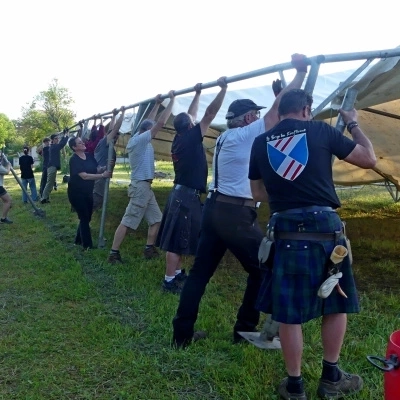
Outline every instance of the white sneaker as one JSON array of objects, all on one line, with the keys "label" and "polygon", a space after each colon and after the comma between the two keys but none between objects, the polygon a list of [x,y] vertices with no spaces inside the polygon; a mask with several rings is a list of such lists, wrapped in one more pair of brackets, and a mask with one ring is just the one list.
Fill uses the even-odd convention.
[{"label": "white sneaker", "polygon": [[245,339],[252,344],[261,349],[268,350],[280,350],[281,348],[280,337],[276,336],[271,340],[264,340],[260,339],[260,332],[236,332],[239,334]]},{"label": "white sneaker", "polygon": [[331,293],[336,285],[338,284],[339,280],[343,275],[341,271],[331,276],[323,282],[318,291],[318,296],[324,299],[328,297]]},{"label": "white sneaker", "polygon": [[277,350],[281,349],[281,345],[280,338],[277,336],[275,336],[271,341],[267,340],[266,343],[266,349],[277,349]]}]

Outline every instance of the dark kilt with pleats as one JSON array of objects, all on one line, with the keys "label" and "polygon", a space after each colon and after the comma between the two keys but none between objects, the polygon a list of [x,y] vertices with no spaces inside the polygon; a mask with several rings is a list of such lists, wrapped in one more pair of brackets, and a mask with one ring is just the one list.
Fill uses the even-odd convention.
[{"label": "dark kilt with pleats", "polygon": [[[348,297],[347,299],[340,295],[335,288],[327,299],[318,298],[317,293],[320,286],[327,277],[327,262],[334,247],[339,244],[347,246],[343,236],[338,242],[332,241],[286,240],[275,240],[275,254],[273,260],[273,268],[268,269],[259,293],[257,308],[261,311],[272,315],[272,319],[279,322],[290,324],[300,324],[323,315],[338,313],[354,313],[359,312],[359,303],[352,270],[348,256],[343,260],[340,270],[344,275],[339,281],[341,287]],[[337,213],[323,211],[297,214],[280,214],[272,216],[269,225],[274,227],[275,232],[278,236],[280,232],[309,232],[332,233],[342,230],[342,223]]]}]

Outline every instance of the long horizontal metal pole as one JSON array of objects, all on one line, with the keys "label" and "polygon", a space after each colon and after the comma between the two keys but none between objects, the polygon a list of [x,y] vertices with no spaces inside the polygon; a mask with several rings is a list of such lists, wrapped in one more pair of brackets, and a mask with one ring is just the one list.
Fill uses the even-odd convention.
[{"label": "long horizontal metal pole", "polygon": [[[307,58],[305,62],[309,65],[316,63],[327,63],[353,61],[369,59],[375,59],[379,58],[383,59],[400,56],[400,48],[391,49],[374,51],[359,52],[324,55],[320,55]],[[291,62],[288,62],[271,66],[240,74],[229,77],[227,77],[227,83],[231,83],[253,78],[273,73],[278,73],[285,70],[293,69]],[[124,107],[125,110],[134,108],[144,103],[149,103],[155,99],[153,97]],[[194,86],[191,87],[174,91],[176,96],[190,93],[194,91]],[[202,89],[206,89],[218,86],[217,80],[202,84]],[[97,118],[112,114],[113,110],[99,114],[95,114]],[[82,122],[94,119],[94,115],[81,121]],[[165,99],[168,98],[168,94],[161,95],[161,99]]]}]

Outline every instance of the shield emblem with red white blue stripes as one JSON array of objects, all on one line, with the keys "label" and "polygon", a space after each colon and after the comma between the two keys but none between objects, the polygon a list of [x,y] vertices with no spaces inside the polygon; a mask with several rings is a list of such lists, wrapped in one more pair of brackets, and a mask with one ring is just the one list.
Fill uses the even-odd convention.
[{"label": "shield emblem with red white blue stripes", "polygon": [[307,163],[309,154],[307,145],[306,134],[302,132],[302,134],[295,135],[267,142],[267,152],[270,164],[274,171],[280,176],[285,179],[293,181],[301,174]]}]

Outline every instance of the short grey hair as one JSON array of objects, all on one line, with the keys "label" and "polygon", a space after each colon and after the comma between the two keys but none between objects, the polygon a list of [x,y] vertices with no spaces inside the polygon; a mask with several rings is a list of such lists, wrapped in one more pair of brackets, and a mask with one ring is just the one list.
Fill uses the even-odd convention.
[{"label": "short grey hair", "polygon": [[154,120],[148,119],[146,119],[142,121],[139,127],[139,132],[145,132],[149,130],[154,126],[156,122]]},{"label": "short grey hair", "polygon": [[244,122],[244,118],[247,113],[243,114],[234,118],[230,119],[227,120],[227,125],[228,129],[232,129],[234,128],[241,127],[245,126]]}]

